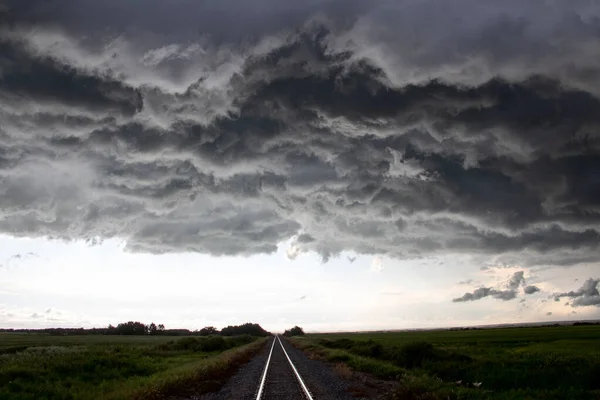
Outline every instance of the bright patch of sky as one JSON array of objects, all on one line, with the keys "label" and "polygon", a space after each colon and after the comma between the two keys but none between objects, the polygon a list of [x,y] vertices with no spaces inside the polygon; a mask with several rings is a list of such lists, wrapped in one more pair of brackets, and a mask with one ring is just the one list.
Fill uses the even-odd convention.
[{"label": "bright patch of sky", "polygon": [[[598,266],[593,264],[564,268],[525,270],[527,282],[539,286],[542,292],[508,301],[501,301],[489,298],[467,304],[452,303],[451,299],[479,285],[501,286],[519,267],[482,270],[463,256],[405,261],[360,255],[353,263],[345,254],[324,264],[316,254],[305,253],[290,261],[285,251],[289,243],[282,243],[276,254],[245,257],[213,257],[194,253],[153,255],[123,252],[123,244],[113,239],[92,247],[84,242],[69,242],[1,236],[0,244],[0,328],[85,327],[98,327],[130,320],[164,323],[167,327],[197,329],[210,325],[219,327],[251,321],[259,323],[269,330],[279,331],[297,324],[314,331],[401,329],[589,318],[599,317],[598,308],[572,308],[548,298],[552,292],[577,289],[582,283],[568,277],[593,275]],[[471,285],[458,284],[458,277],[472,280]]]}]

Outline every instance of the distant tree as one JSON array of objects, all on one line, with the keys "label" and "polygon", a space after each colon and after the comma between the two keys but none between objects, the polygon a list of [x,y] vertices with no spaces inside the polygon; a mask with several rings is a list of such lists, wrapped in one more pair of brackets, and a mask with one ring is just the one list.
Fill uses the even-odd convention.
[{"label": "distant tree", "polygon": [[153,321],[151,324],[146,327],[147,333],[150,335],[154,335],[157,333],[158,329],[155,323]]},{"label": "distant tree", "polygon": [[267,336],[271,334],[264,330],[259,324],[251,323],[246,323],[241,325],[229,326],[220,331],[216,327],[210,326],[192,332],[188,329],[166,329],[164,324],[156,324],[153,322],[147,325],[138,321],[128,321],[115,326],[111,324],[103,328],[92,328],[88,329],[80,328],[55,328],[33,329],[0,329],[0,332],[39,333],[58,336],[69,335],[154,335],[177,336],[212,336],[216,335],[229,336],[249,336],[245,340],[252,336]]},{"label": "distant tree", "polygon": [[154,335],[165,334],[166,332],[164,325],[162,324],[157,325],[153,322],[147,325],[137,321],[129,321],[125,323],[119,323],[116,327],[111,324],[106,328],[94,329],[87,330],[84,332],[91,334],[125,335]]},{"label": "distant tree", "polygon": [[204,336],[215,335],[219,333],[219,332],[216,328],[212,326],[208,326],[201,329],[200,330],[198,333],[200,336]]},{"label": "distant tree", "polygon": [[221,330],[221,335],[224,336],[244,335],[259,336],[267,336],[271,334],[266,331],[258,324],[246,323],[238,326],[227,326]]},{"label": "distant tree", "polygon": [[147,329],[146,325],[140,322],[130,321],[126,323],[119,323],[115,329],[115,333],[119,335],[144,335],[147,333]]},{"label": "distant tree", "polygon": [[294,327],[290,329],[285,331],[283,335],[286,336],[301,336],[305,334],[302,328],[298,326],[294,326]]}]

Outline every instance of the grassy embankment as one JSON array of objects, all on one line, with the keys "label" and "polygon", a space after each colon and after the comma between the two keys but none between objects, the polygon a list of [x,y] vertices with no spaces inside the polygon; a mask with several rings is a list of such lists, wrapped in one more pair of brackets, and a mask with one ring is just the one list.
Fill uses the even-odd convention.
[{"label": "grassy embankment", "polygon": [[263,346],[266,338],[257,339],[249,336],[225,337],[109,336],[92,335],[82,336],[53,336],[30,334],[0,334],[0,400],[89,400],[94,399],[117,400],[131,400],[136,399],[159,400],[171,395],[182,396],[205,392],[219,386],[237,365],[248,360]]},{"label": "grassy embankment", "polygon": [[539,399],[600,399],[600,326],[562,326],[555,327],[517,328],[453,331],[398,332],[390,333],[318,334],[292,339],[295,344],[318,357],[347,365],[353,370],[370,373],[380,378],[397,380],[401,383],[387,398],[409,400],[497,399],[506,400]]}]

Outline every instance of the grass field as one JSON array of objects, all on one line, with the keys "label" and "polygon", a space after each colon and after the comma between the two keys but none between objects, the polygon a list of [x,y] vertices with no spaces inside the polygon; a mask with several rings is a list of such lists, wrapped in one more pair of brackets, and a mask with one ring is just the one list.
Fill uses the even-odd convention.
[{"label": "grass field", "polygon": [[389,394],[389,399],[508,399],[600,399],[600,326],[561,326],[556,327],[513,328],[458,331],[438,331],[375,333],[317,334],[294,339],[298,345],[331,361],[344,363],[356,371],[368,372],[383,378],[401,380],[401,385],[395,392]]},{"label": "grass field", "polygon": [[128,399],[161,399],[171,395],[189,395],[206,391],[218,386],[233,368],[253,355],[263,344],[266,339],[257,339],[247,336],[225,338],[221,337],[113,336],[88,335],[84,336],[52,336],[32,334],[0,334],[0,400],[78,400],[105,399],[109,400]]}]

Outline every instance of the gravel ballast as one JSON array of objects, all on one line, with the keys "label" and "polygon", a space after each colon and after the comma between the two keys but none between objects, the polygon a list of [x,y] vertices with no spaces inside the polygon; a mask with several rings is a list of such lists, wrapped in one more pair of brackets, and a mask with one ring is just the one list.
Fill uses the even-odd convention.
[{"label": "gravel ballast", "polygon": [[322,361],[309,359],[304,353],[291,345],[286,339],[282,338],[281,341],[286,351],[315,400],[323,399],[334,400],[352,400],[357,399],[348,393],[349,385],[338,376],[332,369],[330,365]]},{"label": "gravel ballast", "polygon": [[192,398],[192,400],[255,400],[258,391],[258,387],[267,359],[272,343],[273,339],[270,339],[259,353],[246,364],[241,367],[226,383],[219,391]]},{"label": "gravel ballast", "polygon": [[[350,400],[357,399],[348,393],[348,384],[338,377],[328,364],[321,361],[309,359],[304,353],[294,347],[286,340],[282,338],[281,342],[293,363],[315,400],[323,399],[332,400]],[[264,369],[274,338],[269,340],[260,353],[236,372],[218,392],[211,393],[193,398],[195,400],[255,400],[258,392],[258,388]],[[274,345],[262,400],[303,400],[300,387],[278,341]]]}]

